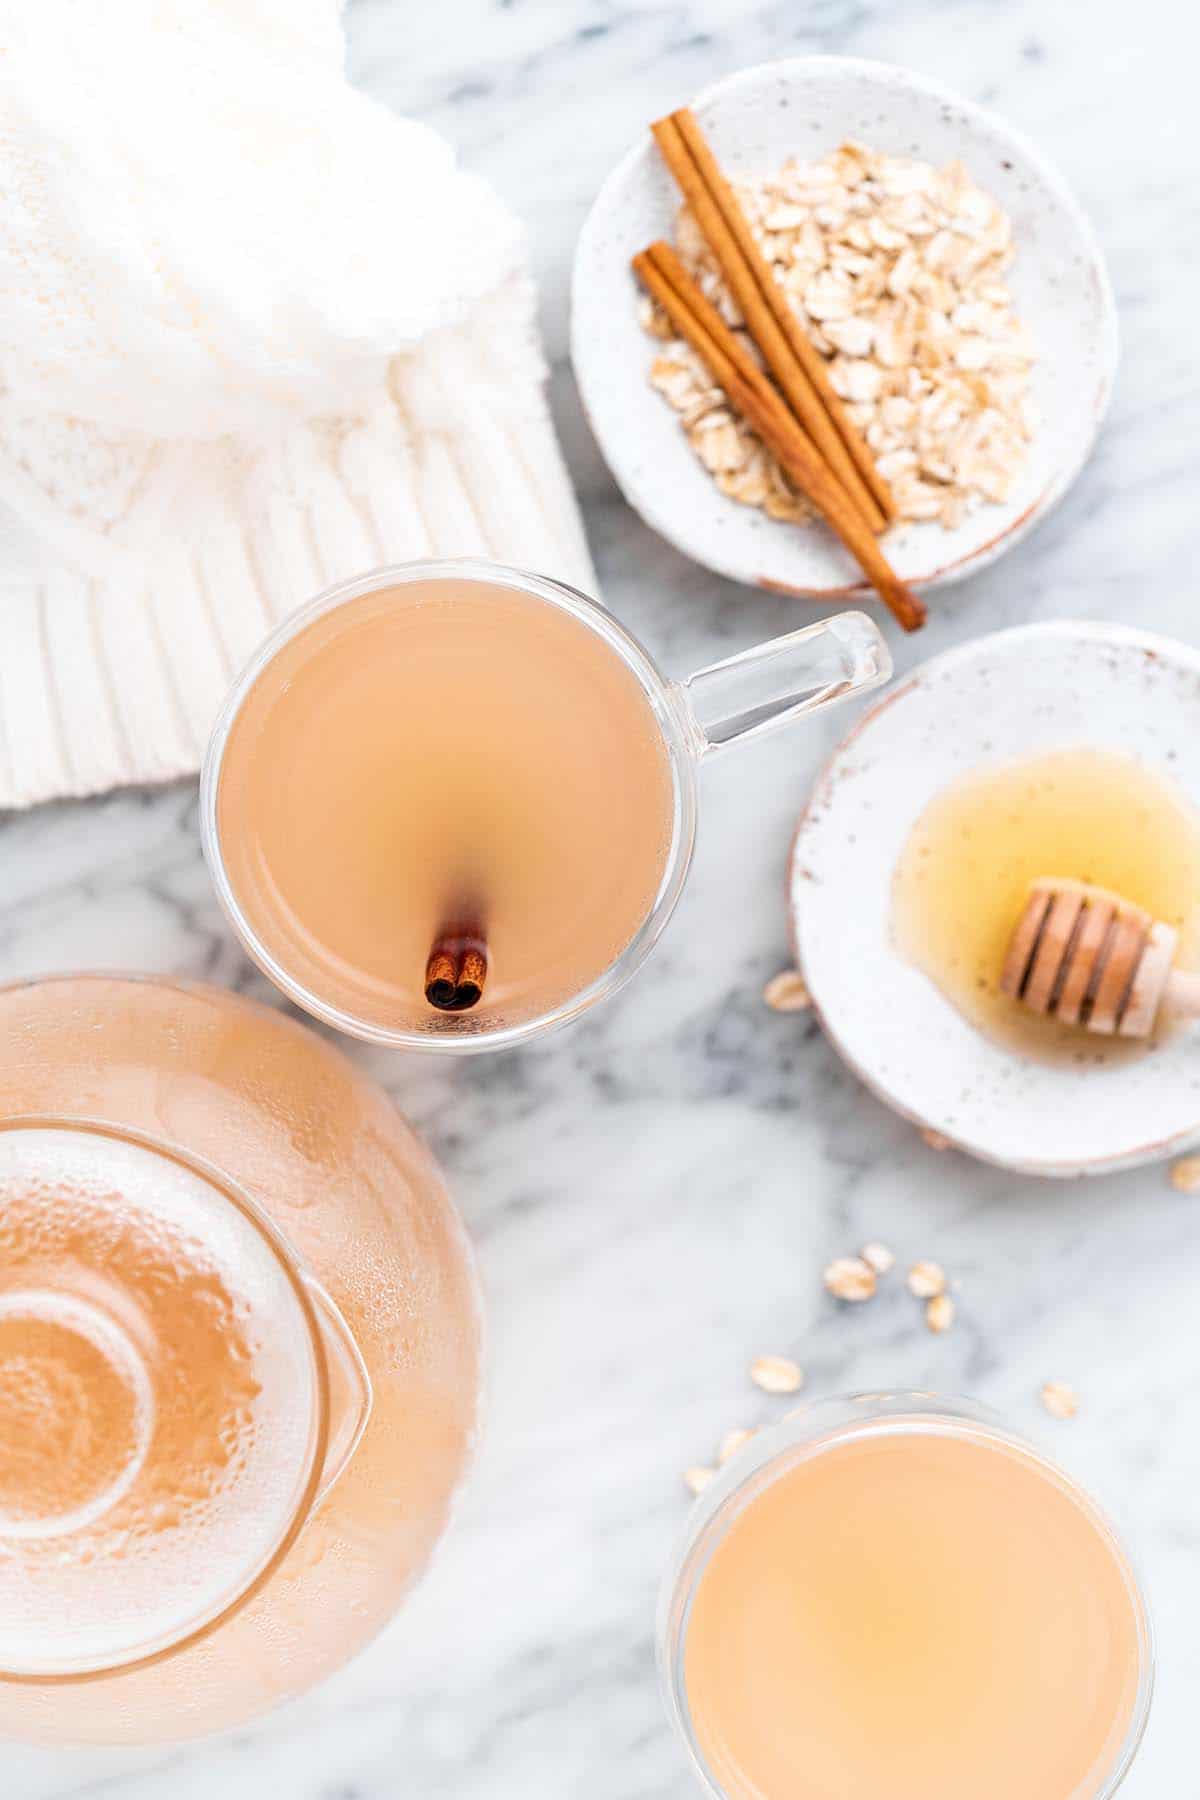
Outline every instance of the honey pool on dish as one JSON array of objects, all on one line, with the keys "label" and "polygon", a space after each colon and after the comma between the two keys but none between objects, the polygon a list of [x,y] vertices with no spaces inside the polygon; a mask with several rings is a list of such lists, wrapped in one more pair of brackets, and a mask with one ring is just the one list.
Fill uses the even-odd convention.
[{"label": "honey pool on dish", "polygon": [[1082,748],[1056,751],[969,773],[937,795],[917,821],[895,867],[892,897],[892,937],[899,954],[930,978],[962,1015],[993,1040],[1026,1056],[1052,1063],[1104,1064],[1143,1056],[1173,1030],[1169,1016],[1146,1043],[1101,1038],[1028,1012],[998,989],[1005,951],[1032,882],[1040,876],[1067,877],[1114,890],[1180,931],[1176,967],[1200,968],[1200,815],[1172,784],[1129,755]]}]

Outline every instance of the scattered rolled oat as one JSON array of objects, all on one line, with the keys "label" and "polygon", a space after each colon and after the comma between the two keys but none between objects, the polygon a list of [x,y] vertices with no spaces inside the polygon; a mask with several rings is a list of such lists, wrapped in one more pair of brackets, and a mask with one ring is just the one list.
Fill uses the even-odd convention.
[{"label": "scattered rolled oat", "polygon": [[1065,1420],[1075,1417],[1079,1408],[1079,1401],[1076,1392],[1069,1384],[1059,1381],[1048,1381],[1041,1388],[1041,1401],[1047,1412],[1057,1419]]},{"label": "scattered rolled oat", "polygon": [[873,1296],[876,1290],[876,1272],[869,1262],[860,1256],[837,1258],[826,1267],[823,1278],[824,1286],[830,1294],[839,1299],[852,1302],[866,1301]]},{"label": "scattered rolled oat", "polygon": [[947,1285],[947,1280],[944,1270],[938,1263],[931,1261],[919,1261],[910,1267],[907,1278],[907,1284],[910,1292],[919,1299],[932,1299],[943,1294]]},{"label": "scattered rolled oat", "polygon": [[722,1466],[726,1463],[747,1443],[752,1439],[755,1433],[752,1429],[740,1428],[728,1432],[722,1440],[718,1452],[718,1463]]},{"label": "scattered rolled oat", "polygon": [[945,1291],[928,1300],[925,1311],[926,1324],[931,1332],[940,1333],[947,1331],[953,1323],[955,1315],[955,1305],[951,1296]]},{"label": "scattered rolled oat", "polygon": [[860,1257],[873,1271],[878,1276],[888,1273],[895,1263],[894,1253],[884,1244],[877,1242],[870,1242],[861,1248]]},{"label": "scattered rolled oat", "polygon": [[758,1387],[769,1394],[782,1395],[796,1392],[802,1385],[804,1379],[802,1370],[794,1361],[778,1355],[765,1355],[757,1358],[750,1368],[750,1378]]},{"label": "scattered rolled oat", "polygon": [[937,1152],[942,1152],[951,1148],[952,1140],[948,1137],[930,1128],[923,1128],[920,1133],[922,1139],[928,1147]]},{"label": "scattered rolled oat", "polygon": [[763,991],[763,998],[767,1006],[775,1011],[786,1012],[805,1010],[812,1005],[811,996],[802,975],[795,969],[788,969],[778,974],[767,983]]},{"label": "scattered rolled oat", "polygon": [[[791,160],[776,172],[735,190],[763,252],[815,346],[828,359],[829,379],[876,457],[880,473],[889,482],[901,520],[938,520],[949,529],[985,503],[1007,500],[1022,470],[1036,421],[1029,391],[1034,352],[1003,277],[1013,258],[1012,221],[957,161],[941,168],[848,143],[820,161]],[[663,348],[652,364],[649,378],[677,413],[694,451],[724,493],[773,517],[798,521],[813,515],[758,437],[730,408],[705,366],[653,304],[643,305],[641,319]],[[741,315],[688,208],[677,218],[676,247],[684,264],[732,327],[743,328]]]},{"label": "scattered rolled oat", "polygon": [[715,1477],[717,1471],[709,1467],[695,1466],[685,1471],[683,1479],[685,1484],[693,1495],[699,1495]]},{"label": "scattered rolled oat", "polygon": [[1200,1156],[1192,1155],[1175,1161],[1170,1168],[1170,1180],[1172,1187],[1181,1192],[1190,1193],[1200,1190]]}]

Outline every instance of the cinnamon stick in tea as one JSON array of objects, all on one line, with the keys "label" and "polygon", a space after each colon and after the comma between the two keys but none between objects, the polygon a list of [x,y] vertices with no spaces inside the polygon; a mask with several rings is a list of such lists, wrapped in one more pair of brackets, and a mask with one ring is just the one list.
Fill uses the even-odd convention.
[{"label": "cinnamon stick in tea", "polygon": [[899,623],[910,632],[925,622],[926,610],[919,598],[901,581],[884,556],[870,527],[814,444],[736,336],[694,282],[669,244],[659,241],[633,259],[635,272],[669,317],[676,331],[698,352],[735,409],[742,414],[775,455],[796,486],[808,496],[858,562]]},{"label": "cinnamon stick in tea", "polygon": [[440,1011],[453,1012],[469,1010],[481,1000],[488,973],[488,948],[481,921],[474,909],[460,909],[458,913],[441,926],[430,950],[425,973],[425,996],[428,1003]]},{"label": "cinnamon stick in tea", "polygon": [[868,449],[830,383],[822,357],[809,340],[763,254],[733,190],[720,169],[691,110],[683,108],[650,127],[663,157],[677,182],[741,310],[748,329],[787,403],[873,531],[883,530],[896,516],[895,502]]}]

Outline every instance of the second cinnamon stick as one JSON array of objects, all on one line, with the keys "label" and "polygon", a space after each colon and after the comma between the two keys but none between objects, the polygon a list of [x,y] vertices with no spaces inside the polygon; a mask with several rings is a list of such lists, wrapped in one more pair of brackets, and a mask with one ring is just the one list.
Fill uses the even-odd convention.
[{"label": "second cinnamon stick", "polygon": [[778,369],[768,355],[773,372],[792,401],[796,374],[806,383],[815,401],[814,414],[827,423],[831,435],[812,433],[837,473],[845,475],[845,457],[886,524],[896,518],[896,507],[889,486],[879,473],[870,449],[850,419],[843,402],[833,388],[822,356],[810,341],[764,255],[734,191],[721,170],[691,109],[683,108],[670,115],[684,147],[709,190],[751,274],[765,306],[785,340],[794,368],[785,360]]},{"label": "second cinnamon stick", "polygon": [[[889,491],[874,471],[869,453],[854,432],[822,368],[818,378],[810,365],[821,360],[798,326],[753,237],[750,227],[689,111],[685,109],[652,124],[651,129],[665,162],[676,180],[740,308],[751,335],[798,421],[809,435],[851,501],[874,531],[883,530],[894,513]],[[862,459],[872,469],[873,483],[867,480],[846,440],[851,434]]]},{"label": "second cinnamon stick", "polygon": [[734,407],[760,435],[798,488],[812,500],[861,567],[903,628],[914,631],[926,621],[925,605],[898,577],[882,553],[871,528],[775,390],[692,279],[669,244],[658,242],[632,260],[636,273],[667,314],[677,332],[699,353]]}]

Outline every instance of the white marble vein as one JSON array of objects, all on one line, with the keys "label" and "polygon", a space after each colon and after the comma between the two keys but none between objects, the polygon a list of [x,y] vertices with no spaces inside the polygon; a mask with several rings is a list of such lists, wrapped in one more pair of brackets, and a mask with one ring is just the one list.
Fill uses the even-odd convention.
[{"label": "white marble vein", "polygon": [[[780,881],[791,822],[837,722],[726,758],[707,772],[695,877],[667,940],[635,989],[544,1048],[456,1067],[380,1056],[367,1059],[442,1155],[481,1252],[491,1329],[489,1436],[460,1520],[429,1579],[394,1626],[351,1667],[301,1704],[226,1741],[136,1757],[0,1748],[4,1800],[252,1800],[686,1800],[693,1791],[662,1720],[651,1661],[655,1584],[686,1507],[678,1474],[729,1428],[768,1416],[743,1371],[763,1349],[796,1354],[814,1391],[921,1383],[978,1394],[1061,1453],[1130,1528],[1148,1576],[1159,1635],[1160,1693],[1128,1800],[1194,1792],[1193,1714],[1200,1677],[1200,1418],[1191,1353],[1200,1210],[1154,1169],[1072,1188],[1022,1181],[932,1151],[860,1090],[806,1019],[765,1014],[757,991],[786,957]],[[574,236],[598,181],[644,123],[723,71],[774,55],[822,49],[905,61],[1007,114],[1058,161],[1093,214],[1113,270],[1124,331],[1124,364],[1109,425],[1066,505],[1008,560],[937,601],[921,643],[898,646],[902,664],[1002,623],[1061,615],[1130,619],[1200,642],[1195,560],[1198,423],[1195,24],[1176,0],[1037,5],[1031,0],[679,0],[654,5],[604,0],[350,0],[351,69],[374,95],[447,131],[529,219],[555,371],[554,398],[610,601],[670,669],[681,670],[793,625],[803,604],[739,590],[688,565],[643,529],[618,500],[583,426],[564,360],[567,275]],[[0,823],[0,978],[85,965],[173,971],[265,992],[224,931],[201,866],[193,787],[41,811]],[[960,1325],[943,1339],[920,1330],[902,1292],[841,1312],[819,1290],[823,1260],[871,1236],[947,1264],[961,1280]],[[1039,1414],[1036,1387],[1051,1375],[1077,1384],[1084,1412],[1068,1427]]]}]

